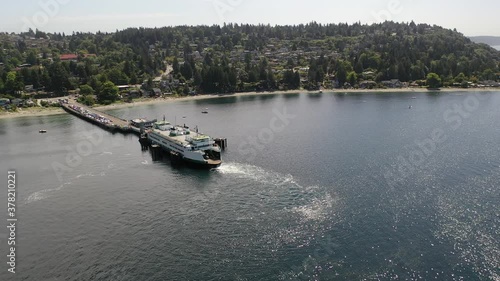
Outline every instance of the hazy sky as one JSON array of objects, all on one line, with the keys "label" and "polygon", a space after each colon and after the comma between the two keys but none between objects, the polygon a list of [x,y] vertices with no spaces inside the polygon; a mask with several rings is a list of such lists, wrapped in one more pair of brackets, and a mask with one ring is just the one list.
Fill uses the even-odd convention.
[{"label": "hazy sky", "polygon": [[9,1],[3,0],[4,4],[0,12],[0,31],[19,32],[31,27],[50,32],[95,31],[113,31],[130,27],[156,27],[177,25],[220,24],[225,22],[242,23],[298,24],[314,21],[322,23],[357,22],[367,23],[380,22],[388,19],[396,21],[437,24],[449,28],[455,28],[466,35],[493,35],[500,36],[500,0],[490,0],[463,1],[441,0],[370,0],[342,1],[308,0],[304,1],[292,0],[146,0],[137,1],[121,0],[33,0]]}]

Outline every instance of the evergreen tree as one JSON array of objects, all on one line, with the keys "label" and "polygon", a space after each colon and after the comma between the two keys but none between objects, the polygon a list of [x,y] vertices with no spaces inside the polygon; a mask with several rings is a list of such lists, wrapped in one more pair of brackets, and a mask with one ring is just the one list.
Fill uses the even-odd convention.
[{"label": "evergreen tree", "polygon": [[180,69],[179,64],[177,57],[175,57],[173,61],[173,73],[175,74],[179,73]]}]

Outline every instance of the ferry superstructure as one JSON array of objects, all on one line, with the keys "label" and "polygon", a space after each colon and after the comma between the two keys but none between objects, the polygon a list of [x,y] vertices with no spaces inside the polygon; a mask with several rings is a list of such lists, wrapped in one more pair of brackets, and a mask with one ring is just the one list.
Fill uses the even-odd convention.
[{"label": "ferry superstructure", "polygon": [[220,166],[222,162],[221,157],[221,149],[211,137],[197,132],[198,130],[192,131],[188,128],[184,126],[175,126],[166,121],[161,121],[153,124],[153,128],[147,131],[147,139],[153,144],[160,145],[164,151],[180,155],[185,162],[203,167],[212,168]]}]

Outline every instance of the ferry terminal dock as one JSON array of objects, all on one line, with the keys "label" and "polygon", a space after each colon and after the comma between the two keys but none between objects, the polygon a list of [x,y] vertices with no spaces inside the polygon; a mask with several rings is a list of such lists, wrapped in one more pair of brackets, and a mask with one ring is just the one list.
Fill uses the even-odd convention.
[{"label": "ferry terminal dock", "polygon": [[[75,116],[100,127],[112,133],[133,134],[139,136],[139,141],[143,150],[151,150],[154,160],[162,159],[162,151],[161,147],[152,144],[144,134],[144,128],[137,127],[135,122],[123,119],[117,117],[86,106],[72,100],[68,100],[61,103],[62,108],[67,112]],[[223,152],[227,147],[227,139],[223,138],[213,138],[214,141],[220,148]],[[167,156],[172,159],[172,164],[178,164],[181,160],[179,156],[171,153],[167,153]],[[150,121],[144,120],[146,124],[154,121]]]}]

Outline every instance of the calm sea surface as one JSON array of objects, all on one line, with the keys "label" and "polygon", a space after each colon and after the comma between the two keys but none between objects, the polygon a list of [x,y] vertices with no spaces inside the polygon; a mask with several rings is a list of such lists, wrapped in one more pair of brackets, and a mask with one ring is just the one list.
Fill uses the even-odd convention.
[{"label": "calm sea surface", "polygon": [[[500,93],[485,93],[440,93],[342,94],[338,93],[236,97],[145,106],[113,110],[109,112],[125,118],[154,117],[201,128],[204,133],[228,138],[229,148],[223,155],[224,164],[218,170],[204,171],[172,167],[168,160],[154,162],[149,152],[142,152],[136,136],[107,133],[69,114],[0,120],[0,170],[1,174],[0,211],[7,214],[6,174],[9,169],[17,170],[17,272],[15,276],[7,272],[7,232],[5,226],[0,228],[0,280],[500,280]],[[39,129],[46,129],[48,134],[38,134]],[[200,114],[207,107],[209,115]]]}]

